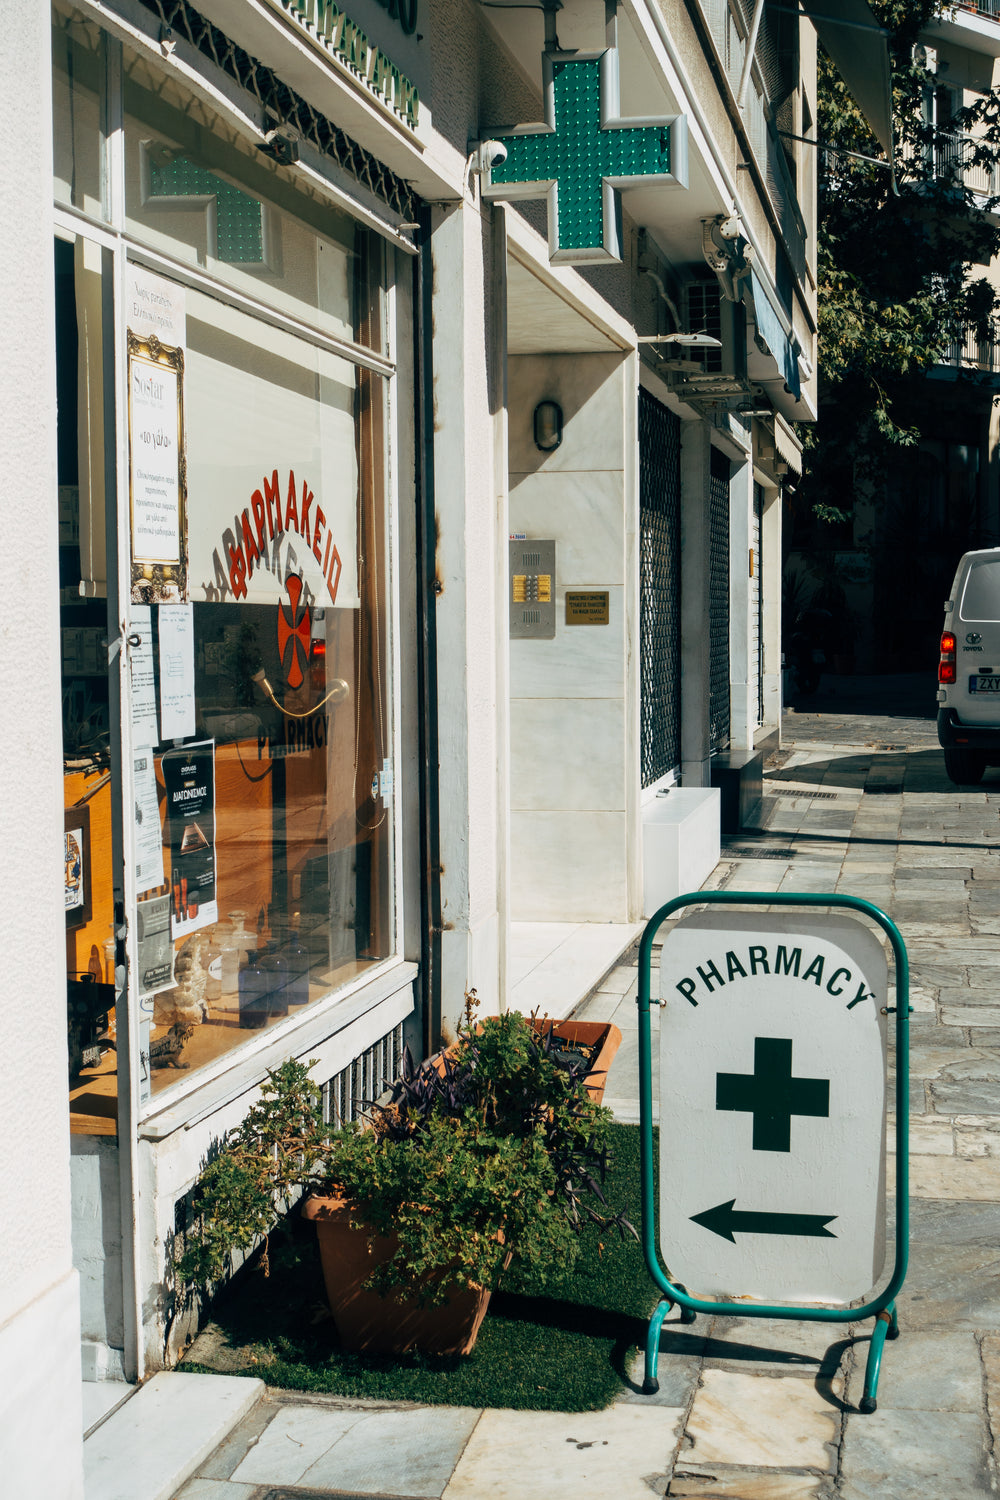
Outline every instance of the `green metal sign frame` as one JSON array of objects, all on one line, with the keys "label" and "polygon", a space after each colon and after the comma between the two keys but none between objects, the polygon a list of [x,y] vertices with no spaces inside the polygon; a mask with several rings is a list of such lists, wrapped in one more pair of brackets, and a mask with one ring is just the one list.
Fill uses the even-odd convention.
[{"label": "green metal sign frame", "polygon": [[[889,917],[871,902],[844,894],[814,893],[747,893],[732,891],[704,891],[680,896],[662,906],[648,922],[641,937],[638,960],[638,1020],[642,1216],[642,1243],[649,1273],[662,1295],[650,1319],[646,1342],[643,1392],[650,1395],[658,1390],[657,1370],[660,1332],[665,1316],[675,1304],[681,1309],[681,1322],[692,1323],[698,1313],[717,1316],[817,1321],[844,1324],[875,1317],[859,1409],[864,1413],[875,1412],[882,1352],[886,1338],[895,1339],[899,1332],[895,1303],[907,1271],[909,1232],[908,1171],[909,1030],[909,962],[901,934]],[[693,1296],[681,1284],[672,1282],[660,1263],[656,1234],[650,1015],[651,991],[650,975],[652,942],[663,923],[682,908],[696,905],[741,905],[840,908],[862,913],[881,927],[890,940],[895,958],[896,1020],[896,1218],[894,1267],[886,1287],[872,1300],[858,1307],[838,1308],[783,1304],[775,1305],[706,1301]]]}]

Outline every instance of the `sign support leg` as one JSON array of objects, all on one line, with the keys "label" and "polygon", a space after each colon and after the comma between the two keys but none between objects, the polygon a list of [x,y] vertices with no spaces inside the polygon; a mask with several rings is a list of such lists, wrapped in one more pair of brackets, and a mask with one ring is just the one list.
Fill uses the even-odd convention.
[{"label": "sign support leg", "polygon": [[865,1414],[874,1413],[877,1408],[877,1392],[883,1348],[886,1338],[894,1339],[900,1335],[894,1302],[877,1314],[868,1353],[863,1392],[859,1405],[860,1411]]}]

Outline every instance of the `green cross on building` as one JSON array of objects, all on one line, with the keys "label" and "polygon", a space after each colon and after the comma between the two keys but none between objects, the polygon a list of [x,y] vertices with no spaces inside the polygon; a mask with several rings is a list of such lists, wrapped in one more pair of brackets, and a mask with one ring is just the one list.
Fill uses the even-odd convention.
[{"label": "green cross on building", "polygon": [[638,185],[687,186],[686,120],[683,116],[643,119],[619,119],[618,52],[614,47],[595,54],[543,54],[545,125],[520,126],[512,132],[483,132],[506,145],[506,160],[493,166],[484,196],[498,199],[547,198],[550,257],[556,263],[620,262],[620,189]]}]

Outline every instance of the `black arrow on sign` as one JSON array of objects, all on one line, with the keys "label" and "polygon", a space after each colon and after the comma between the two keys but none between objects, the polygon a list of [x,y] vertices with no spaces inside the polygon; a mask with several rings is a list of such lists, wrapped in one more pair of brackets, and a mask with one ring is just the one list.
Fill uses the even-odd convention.
[{"label": "black arrow on sign", "polygon": [[741,1211],[735,1211],[733,1199],[691,1217],[692,1221],[734,1244],[735,1232],[810,1237],[838,1237],[824,1226],[837,1216]]}]

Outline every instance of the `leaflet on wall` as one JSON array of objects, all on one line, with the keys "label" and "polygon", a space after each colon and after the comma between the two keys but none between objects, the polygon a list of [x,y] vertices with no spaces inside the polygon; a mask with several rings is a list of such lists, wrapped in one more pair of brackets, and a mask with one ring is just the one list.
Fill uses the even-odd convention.
[{"label": "leaflet on wall", "polygon": [[215,839],[215,741],[209,740],[166,752],[162,757],[161,768],[166,791],[167,815],[167,845],[170,868],[171,937],[178,939],[218,921]]},{"label": "leaflet on wall", "polygon": [[[137,903],[137,926],[138,948],[137,960],[139,989],[143,1000],[156,993],[173,987],[175,982],[173,964],[174,952],[171,934],[170,895],[159,895]],[[141,1000],[140,1011],[145,1010]]]},{"label": "leaflet on wall", "polygon": [[193,610],[191,605],[160,606],[158,617],[159,655],[160,741],[184,739],[195,733],[196,718],[195,703],[194,636]]},{"label": "leaflet on wall", "polygon": [[186,501],[183,412],[185,318],[183,289],[130,265],[126,291],[127,322],[129,469],[132,546],[132,599],[138,601],[180,600],[186,597],[185,562],[185,515]]},{"label": "leaflet on wall", "polygon": [[152,750],[148,747],[137,751],[134,758],[135,836],[136,885],[138,895],[164,884],[162,835]]},{"label": "leaflet on wall", "polygon": [[129,656],[133,737],[135,747],[152,746],[159,742],[157,718],[151,613],[149,605],[132,605],[130,639]]}]

